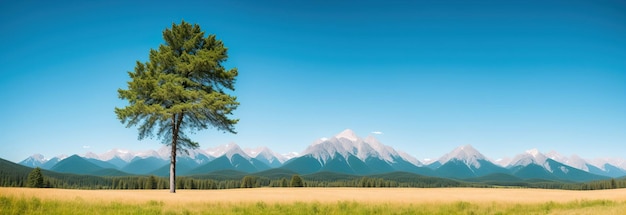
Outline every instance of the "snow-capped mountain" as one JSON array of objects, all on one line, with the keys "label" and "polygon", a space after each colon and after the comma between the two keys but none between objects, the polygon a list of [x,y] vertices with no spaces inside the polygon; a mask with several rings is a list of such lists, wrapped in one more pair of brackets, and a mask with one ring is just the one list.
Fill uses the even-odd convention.
[{"label": "snow-capped mountain", "polygon": [[248,148],[243,151],[251,157],[256,159],[264,163],[273,168],[279,167],[280,166],[286,161],[285,157],[270,150],[269,148],[265,147],[260,147],[252,149]]},{"label": "snow-capped mountain", "polygon": [[399,153],[391,147],[383,145],[374,136],[369,136],[365,139],[359,138],[351,129],[347,129],[333,137],[329,138],[325,140],[321,139],[308,147],[302,154],[305,155],[311,155],[319,160],[323,164],[338,155],[342,156],[344,159],[351,155],[356,157],[363,161],[369,158],[378,158],[387,162],[393,162],[396,157],[401,157]]},{"label": "snow-capped mountain", "polygon": [[357,136],[351,129],[347,129],[343,131],[335,136],[336,139],[345,139],[349,141],[354,142],[358,141],[359,138]]},{"label": "snow-capped mountain", "polygon": [[313,142],[300,156],[285,163],[282,168],[284,168],[304,174],[325,171],[346,173],[359,175],[397,171],[417,172],[429,174],[429,170],[425,170],[415,165],[421,163],[404,152],[403,156],[394,149],[379,142],[375,137],[370,136],[365,139],[358,137],[352,130],[348,129],[330,138],[323,138]]},{"label": "snow-capped mountain", "polygon": [[513,158],[507,157],[502,157],[504,158],[499,158],[493,161],[496,164],[502,167],[506,167],[507,166],[511,163],[512,159]]},{"label": "snow-capped mountain", "polygon": [[412,164],[416,166],[423,166],[425,165],[416,158],[403,151],[397,151],[400,157]]},{"label": "snow-capped mountain", "polygon": [[[525,179],[546,179],[550,180],[581,181],[586,181],[607,179],[608,177],[595,174],[576,168],[555,160],[543,154],[536,149],[532,149],[516,156],[511,162],[508,167],[513,175]],[[557,153],[552,152],[550,155],[555,158],[560,159],[566,159]]]},{"label": "snow-capped mountain", "polygon": [[101,160],[106,161],[111,160],[115,158],[118,158],[126,162],[127,163],[129,163],[135,156],[134,154],[127,150],[119,149],[113,149],[109,151],[102,154],[98,156],[98,159]]},{"label": "snow-capped mountain", "polygon": [[470,145],[457,147],[457,148],[443,156],[437,161],[428,165],[432,168],[435,168],[435,171],[441,176],[455,178],[469,178],[482,176],[495,173],[506,173],[509,171],[493,163],[486,157]]},{"label": "snow-capped mountain", "polygon": [[603,167],[607,164],[626,170],[626,159],[620,158],[597,158],[590,161],[591,164],[598,167]]},{"label": "snow-capped mountain", "polygon": [[285,162],[292,159],[300,156],[300,153],[298,152],[288,152],[290,153],[280,154],[285,158]]},{"label": "snow-capped mountain", "polygon": [[20,162],[19,163],[19,164],[30,167],[34,168],[35,167],[39,167],[41,166],[48,161],[43,155],[39,154],[35,154],[27,158]]},{"label": "snow-capped mountain", "polygon": [[86,158],[95,159],[100,160],[99,156],[96,154],[92,152],[87,152],[87,153],[81,156],[81,157]]},{"label": "snow-capped mountain", "polygon": [[[533,179],[568,181],[580,181],[601,180],[610,177],[618,178],[626,175],[626,160],[618,158],[607,158],[588,160],[575,155],[567,157],[555,151],[543,154],[536,149],[531,149],[512,158],[505,158],[492,161],[470,145],[466,145],[456,148],[438,159],[425,159],[421,161],[406,153],[385,145],[372,135],[363,138],[356,135],[354,131],[347,129],[329,138],[321,138],[314,141],[301,153],[278,154],[266,147],[241,149],[235,142],[210,148],[190,150],[177,155],[177,174],[182,175],[206,174],[211,172],[225,170],[251,173],[274,168],[279,168],[302,174],[307,174],[327,171],[345,174],[362,175],[379,174],[398,171],[409,172],[429,176],[463,179],[497,176],[507,174],[520,180]],[[170,147],[163,146],[156,150],[134,151],[119,149],[113,149],[101,154],[88,152],[80,156],[71,155],[72,160],[60,162],[69,156],[63,155],[48,159],[42,155],[36,154],[25,159],[20,164],[31,167],[39,167],[53,171],[57,170],[78,174],[118,175],[139,174],[152,174],[166,177],[169,173]],[[84,167],[80,172],[78,166]]]},{"label": "snow-capped mountain", "polygon": [[59,162],[64,159],[68,157],[67,155],[59,155],[50,159],[46,159],[43,155],[39,154],[35,154],[31,156],[20,162],[19,163],[19,164],[33,168],[38,167],[42,168],[43,169],[50,169]]},{"label": "snow-capped mountain", "polygon": [[270,166],[259,160],[251,157],[240,148],[237,144],[233,143],[229,143],[229,144],[217,147],[216,150],[210,151],[213,155],[222,154],[210,162],[193,169],[185,174],[204,174],[216,171],[225,170],[233,170],[250,173],[270,169]]},{"label": "snow-capped mountain", "polygon": [[467,145],[458,147],[451,152],[441,157],[438,161],[439,163],[444,164],[452,160],[458,160],[464,163],[471,168],[480,168],[481,166],[480,161],[487,161],[488,159],[470,145]]},{"label": "snow-capped mountain", "polygon": [[525,152],[514,157],[511,161],[507,167],[512,168],[510,167],[521,166],[527,166],[531,164],[535,164],[541,166],[545,168],[549,171],[552,172],[551,168],[546,162],[548,158],[548,157],[543,154],[539,152],[539,150],[535,148],[536,149],[532,149],[525,151]]},{"label": "snow-capped mountain", "polygon": [[129,163],[134,159],[138,158],[156,157],[164,160],[170,158],[169,152],[170,148],[167,146],[162,146],[157,150],[133,151],[122,149],[113,149],[106,152],[102,154],[98,155],[92,152],[88,152],[80,157],[96,159],[104,161],[108,161],[113,159],[118,158],[128,163]]},{"label": "snow-capped mountain", "polygon": [[234,143],[227,143],[229,144],[222,145],[212,148],[208,148],[204,151],[208,154],[214,157],[219,157],[223,155],[235,145],[237,145]]},{"label": "snow-capped mountain", "polygon": [[547,153],[546,152],[546,156],[553,160],[581,170],[588,172],[590,171],[589,165],[590,165],[587,161],[576,155],[573,155],[569,157],[564,156],[559,153],[555,151],[551,151]]},{"label": "snow-capped mountain", "polygon": [[604,162],[600,161],[600,162],[593,163],[576,155],[572,155],[569,157],[564,156],[555,151],[551,151],[545,155],[554,160],[572,167],[594,174],[606,176],[611,177],[618,177],[626,175],[626,170],[619,167],[611,164],[608,162]]}]

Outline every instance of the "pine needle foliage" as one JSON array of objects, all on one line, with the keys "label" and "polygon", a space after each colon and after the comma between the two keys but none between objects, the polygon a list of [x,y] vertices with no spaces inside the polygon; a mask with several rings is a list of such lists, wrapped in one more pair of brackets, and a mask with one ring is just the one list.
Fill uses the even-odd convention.
[{"label": "pine needle foliage", "polygon": [[[221,40],[216,39],[215,35],[205,36],[199,25],[183,21],[179,24],[173,23],[171,28],[165,29],[163,33],[164,44],[161,44],[157,50],[151,49],[149,53],[149,61],[144,63],[137,61],[133,72],[128,72],[131,79],[128,83],[128,89],[118,89],[119,98],[128,101],[128,106],[114,109],[119,120],[128,127],[138,126],[138,139],[152,138],[156,137],[172,148],[171,155],[170,184],[175,184],[175,165],[177,152],[188,153],[187,149],[194,149],[199,147],[199,143],[192,141],[187,134],[213,127],[221,131],[235,133],[234,126],[239,119],[228,118],[239,105],[235,96],[230,95],[225,91],[234,91],[234,84],[239,71],[235,68],[225,69],[222,63],[226,61],[228,57],[226,48]],[[175,192],[173,185],[170,192]]]},{"label": "pine needle foliage", "polygon": [[45,187],[44,186],[44,178],[40,168],[38,167],[36,167],[30,172],[27,179],[27,183],[28,187],[39,188]]}]

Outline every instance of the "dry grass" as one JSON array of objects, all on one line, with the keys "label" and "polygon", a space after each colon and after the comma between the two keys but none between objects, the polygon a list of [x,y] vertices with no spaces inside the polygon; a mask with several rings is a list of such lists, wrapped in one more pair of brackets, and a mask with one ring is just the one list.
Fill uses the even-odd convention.
[{"label": "dry grass", "polygon": [[626,189],[583,191],[532,189],[505,189],[483,188],[265,188],[243,189],[213,190],[178,190],[176,194],[171,194],[166,190],[77,190],[55,189],[5,188],[0,188],[0,196],[29,197],[36,197],[44,200],[48,199],[61,200],[77,200],[108,202],[117,201],[127,203],[144,203],[148,201],[161,201],[166,204],[187,203],[218,202],[228,203],[249,202],[282,203],[305,202],[319,202],[323,203],[343,201],[351,201],[373,203],[447,203],[460,201],[478,203],[496,202],[519,203],[568,202],[579,200],[599,200],[626,201]]},{"label": "dry grass", "polygon": [[0,214],[70,214],[74,215],[87,214],[151,214],[447,214],[616,214],[624,214],[626,210],[626,189],[590,191],[546,190],[540,189],[444,188],[284,188],[233,189],[227,190],[180,190],[175,194],[171,194],[166,190],[75,190],[53,189],[0,188]]}]

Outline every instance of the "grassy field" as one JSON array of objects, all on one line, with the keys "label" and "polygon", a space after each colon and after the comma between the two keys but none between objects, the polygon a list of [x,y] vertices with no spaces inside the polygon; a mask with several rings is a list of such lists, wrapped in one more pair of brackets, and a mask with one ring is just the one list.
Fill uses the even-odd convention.
[{"label": "grassy field", "polygon": [[169,194],[167,190],[74,190],[52,189],[0,188],[0,214],[626,214],[626,189],[589,191],[577,191],[530,189],[439,188],[422,189],[418,188],[267,188],[218,190],[180,190],[175,194]]}]

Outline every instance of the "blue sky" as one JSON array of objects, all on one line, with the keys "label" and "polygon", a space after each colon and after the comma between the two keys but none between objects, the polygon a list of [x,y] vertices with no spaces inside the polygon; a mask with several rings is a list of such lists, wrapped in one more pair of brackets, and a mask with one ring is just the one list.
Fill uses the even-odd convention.
[{"label": "blue sky", "polygon": [[116,119],[113,109],[127,104],[117,98],[117,89],[125,87],[136,60],[146,61],[149,50],[162,43],[162,30],[182,20],[199,24],[207,33],[216,34],[229,49],[228,68],[237,67],[240,73],[235,92],[241,104],[234,115],[242,120],[236,127],[236,135],[207,130],[191,136],[205,148],[235,142],[244,147],[267,146],[280,153],[303,150],[317,138],[332,136],[349,127],[362,137],[378,130],[384,134],[376,135],[382,142],[419,158],[437,158],[460,145],[471,144],[489,158],[511,157],[528,149],[537,148],[544,152],[555,150],[567,155],[576,154],[586,158],[605,157],[626,157],[622,149],[626,142],[626,6],[623,1],[418,1],[411,3],[400,1],[226,1],[201,2],[181,1],[174,4],[154,1],[138,2],[116,1],[56,2],[17,1],[0,3],[0,69],[0,121],[0,157],[17,162],[34,153],[41,153],[49,157],[61,154],[103,153],[113,148],[136,150],[156,149],[161,146],[158,140],[137,141],[137,128],[126,128]]}]

